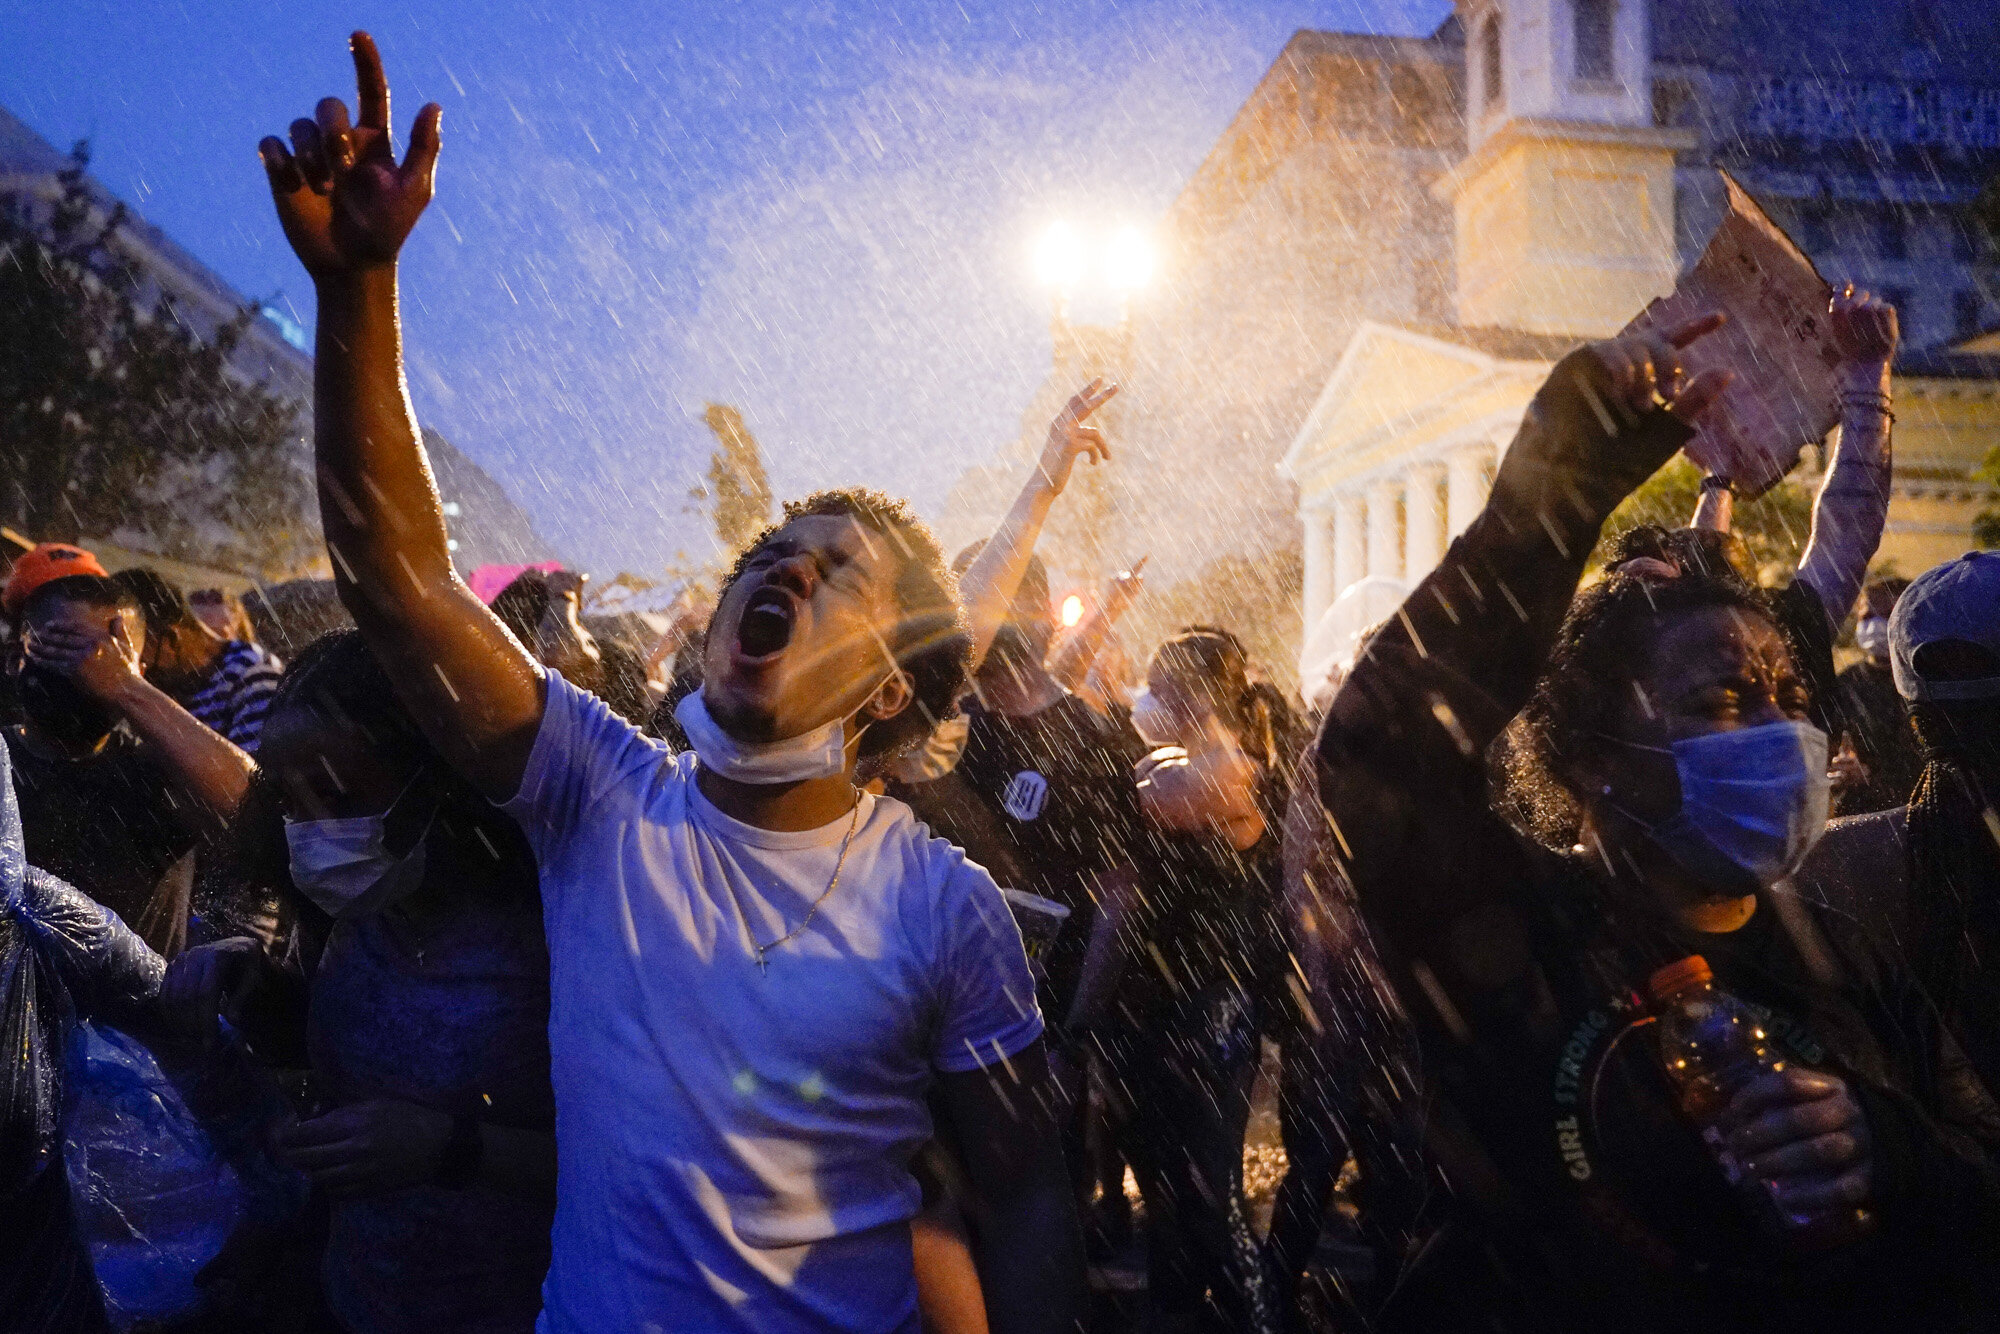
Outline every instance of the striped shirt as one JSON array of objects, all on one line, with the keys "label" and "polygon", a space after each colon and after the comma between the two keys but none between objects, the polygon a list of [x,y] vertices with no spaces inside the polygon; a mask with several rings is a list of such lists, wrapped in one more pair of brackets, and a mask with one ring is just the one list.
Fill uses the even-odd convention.
[{"label": "striped shirt", "polygon": [[269,704],[283,672],[283,663],[260,645],[233,639],[224,646],[203,686],[186,704],[188,711],[199,721],[249,753],[254,753]]}]

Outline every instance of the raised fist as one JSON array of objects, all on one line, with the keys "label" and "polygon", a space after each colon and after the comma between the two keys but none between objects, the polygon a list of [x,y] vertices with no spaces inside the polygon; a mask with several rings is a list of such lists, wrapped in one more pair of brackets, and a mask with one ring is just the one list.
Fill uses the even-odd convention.
[{"label": "raised fist", "polygon": [[1884,366],[1892,360],[1899,341],[1899,317],[1896,308],[1886,301],[1849,283],[1831,299],[1829,310],[1832,334],[1844,362]]}]

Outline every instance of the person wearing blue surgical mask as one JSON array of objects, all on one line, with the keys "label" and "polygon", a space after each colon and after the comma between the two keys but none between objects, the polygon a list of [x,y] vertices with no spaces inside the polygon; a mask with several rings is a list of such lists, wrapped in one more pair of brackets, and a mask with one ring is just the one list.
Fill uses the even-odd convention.
[{"label": "person wearing blue surgical mask", "polygon": [[[1330,703],[1317,745],[1319,798],[1342,872],[1418,1049],[1393,1079],[1430,1127],[1431,1226],[1448,1225],[1421,1267],[1384,1276],[1397,1305],[1376,1327],[1828,1331],[1971,1327],[1977,1291],[1991,1284],[1999,1187],[1977,1088],[1946,1073],[1956,1058],[1893,941],[1796,894],[1790,879],[1826,829],[1829,748],[1776,599],[1731,565],[1665,541],[1578,590],[1603,526],[1618,505],[1682,446],[1727,377],[1682,374],[1681,351],[1720,323],[1702,318],[1668,333],[1588,345],[1561,361],[1526,413],[1481,514],[1369,642]],[[1749,1006],[1775,1059],[1730,1085],[1706,1132],[1683,1115],[1658,1046],[1648,983],[1655,971],[1697,954],[1720,989]]]},{"label": "person wearing blue surgical mask", "polygon": [[283,681],[265,722],[258,774],[235,829],[236,851],[223,895],[238,916],[277,923],[273,944],[242,937],[192,951],[174,962],[165,990],[174,999],[207,996],[245,1030],[258,1053],[280,1066],[310,1065],[308,1104],[278,1136],[278,1155],[331,1197],[325,1272],[327,1301],[345,1329],[367,1334],[453,1329],[531,1331],[538,1311],[554,1210],[555,1155],[548,1044],[548,970],[534,860],[518,827],[443,764],[408,716],[364,641],[349,630],[308,646]]}]

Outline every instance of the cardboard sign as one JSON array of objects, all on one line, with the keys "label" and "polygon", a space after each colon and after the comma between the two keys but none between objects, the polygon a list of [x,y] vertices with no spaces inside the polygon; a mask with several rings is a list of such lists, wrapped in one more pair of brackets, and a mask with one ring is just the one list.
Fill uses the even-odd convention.
[{"label": "cardboard sign", "polygon": [[1822,441],[1838,420],[1839,406],[1835,369],[1839,360],[1828,317],[1831,289],[1809,259],[1726,172],[1721,173],[1729,199],[1725,216],[1700,258],[1681,278],[1672,294],[1655,300],[1626,328],[1625,333],[1667,330],[1705,312],[1720,310],[1730,317],[1724,328],[1695,342],[1681,354],[1687,378],[1713,367],[1735,371],[1735,383],[1708,411],[1685,451],[1705,472],[1727,478],[1744,498],[1761,495],[1793,469],[1805,445]]}]

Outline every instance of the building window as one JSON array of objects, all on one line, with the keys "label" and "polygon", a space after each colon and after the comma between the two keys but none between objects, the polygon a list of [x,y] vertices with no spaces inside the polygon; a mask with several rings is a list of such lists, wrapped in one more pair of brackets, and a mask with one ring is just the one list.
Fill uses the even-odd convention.
[{"label": "building window", "polygon": [[1496,13],[1488,17],[1481,30],[1481,58],[1482,100],[1484,108],[1489,110],[1498,106],[1502,100],[1503,84],[1502,46],[1499,15]]},{"label": "building window", "polygon": [[1983,304],[1980,294],[1974,290],[1960,290],[1953,293],[1953,315],[1955,336],[1960,339],[1969,338],[1981,331]]},{"label": "building window", "polygon": [[1826,254],[1834,248],[1832,230],[1827,211],[1823,205],[1816,203],[1807,203],[1801,207],[1798,216],[1798,245],[1810,255],[1816,256]]},{"label": "building window", "polygon": [[1979,224],[1976,218],[1958,214],[1945,214],[1951,259],[1959,261],[1971,261],[1979,258],[1979,237],[1977,231]]},{"label": "building window", "polygon": [[1662,127],[1679,127],[1693,120],[1693,90],[1687,81],[1678,79],[1665,79],[1654,82],[1653,111],[1654,125]]},{"label": "building window", "polygon": [[1907,345],[1914,345],[1916,341],[1913,335],[1915,323],[1915,310],[1910,290],[1902,287],[1886,287],[1879,290],[1880,298],[1898,310],[1901,341]]},{"label": "building window", "polygon": [[1901,260],[1907,258],[1907,235],[1904,217],[1900,209],[1890,206],[1879,209],[1874,219],[1875,253],[1880,258]]},{"label": "building window", "polygon": [[1575,76],[1579,81],[1612,82],[1616,79],[1614,48],[1615,0],[1573,0]]}]

